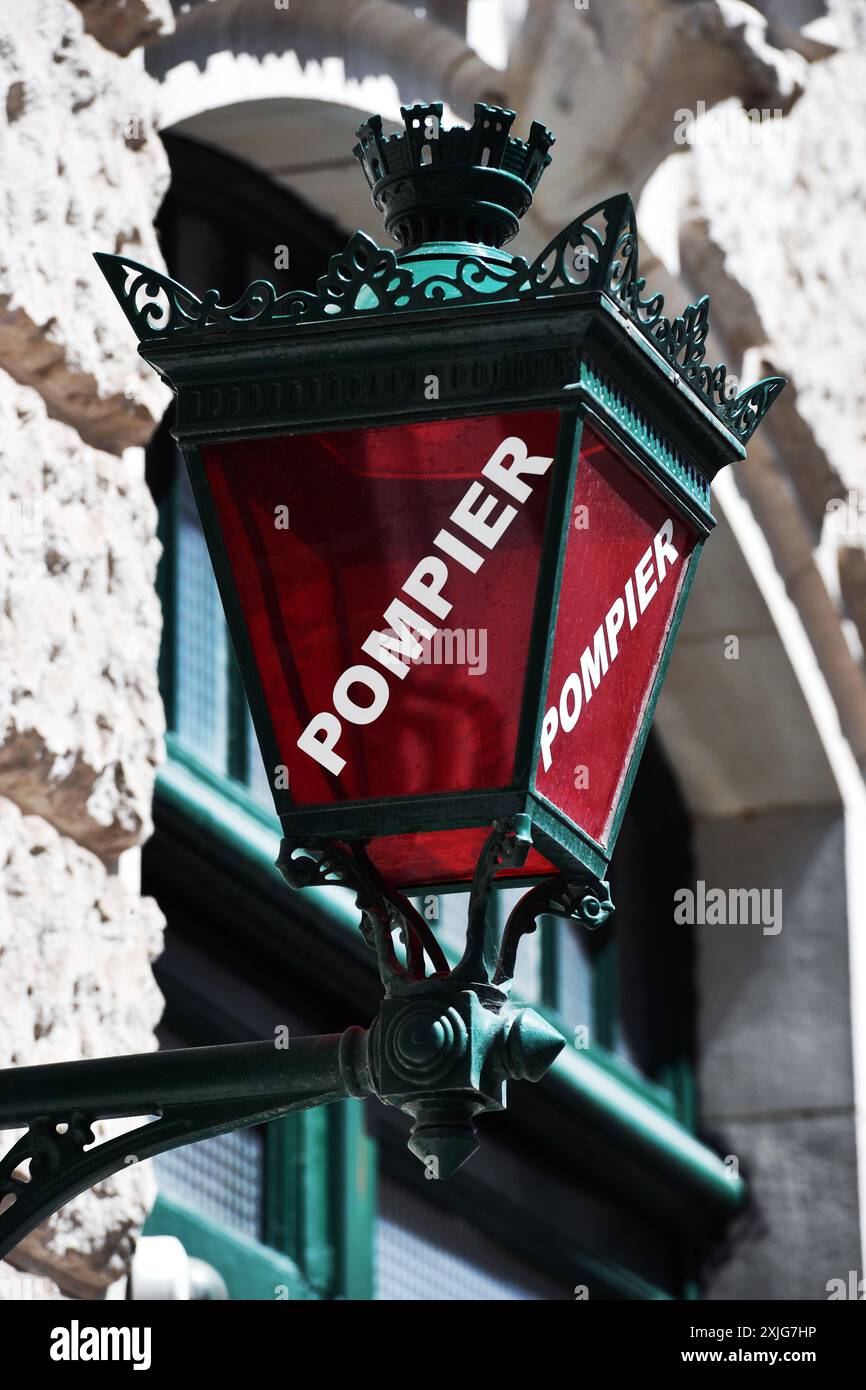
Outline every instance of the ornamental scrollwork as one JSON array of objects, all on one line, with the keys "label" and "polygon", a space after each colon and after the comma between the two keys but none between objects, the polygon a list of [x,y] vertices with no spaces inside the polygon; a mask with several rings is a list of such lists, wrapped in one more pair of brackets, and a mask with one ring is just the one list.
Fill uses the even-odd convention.
[{"label": "ornamental scrollwork", "polygon": [[[702,402],[743,442],[747,441],[787,381],[784,377],[767,377],[738,394],[731,389],[734,382],[723,362],[711,367],[705,361],[709,331],[709,296],[705,295],[671,319],[664,315],[664,296],[660,293],[646,293],[646,280],[639,272],[638,234],[633,204],[628,195],[619,195],[596,205],[562,230],[534,262],[521,296],[535,298],[542,294],[574,293],[578,289],[605,293],[669,363]],[[579,286],[567,272],[568,254],[576,246],[587,247],[588,274]],[[604,220],[604,231],[601,235],[593,221]]]},{"label": "ornamental scrollwork", "polygon": [[10,1196],[15,1202],[29,1194],[31,1185],[80,1157],[87,1146],[95,1142],[92,1120],[74,1110],[66,1123],[59,1125],[47,1118],[35,1119],[28,1129],[0,1160],[0,1207]]},{"label": "ornamental scrollwork", "polygon": [[228,335],[263,329],[293,331],[316,323],[414,311],[496,304],[517,309],[528,302],[604,295],[640,332],[710,411],[743,442],[747,441],[786,382],[784,377],[768,377],[737,394],[723,362],[712,367],[705,361],[709,331],[709,297],[704,296],[671,319],[664,314],[664,295],[647,292],[646,280],[639,272],[638,232],[632,200],[625,193],[600,202],[567,225],[530,264],[520,257],[501,265],[467,254],[448,269],[435,269],[424,278],[416,278],[395,254],[358,231],[330,262],[314,291],[293,290],[280,295],[269,281],[255,280],[233,304],[221,304],[218,290],[210,289],[200,298],[171,278],[123,256],[97,254],[96,260],[141,342],[171,342],[179,336]]}]

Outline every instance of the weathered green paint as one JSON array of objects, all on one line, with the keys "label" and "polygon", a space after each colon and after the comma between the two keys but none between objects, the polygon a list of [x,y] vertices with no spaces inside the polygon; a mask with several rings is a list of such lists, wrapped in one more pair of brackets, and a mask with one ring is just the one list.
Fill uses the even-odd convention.
[{"label": "weathered green paint", "polygon": [[177,628],[174,598],[177,592],[178,538],[178,521],[177,480],[176,476],[160,508],[157,533],[162,549],[157,569],[157,592],[161,602],[163,618],[158,670],[160,692],[164,703],[166,721],[169,727],[177,727]]},{"label": "weathered green paint", "polygon": [[575,388],[575,395],[588,401],[584,414],[595,421],[602,431],[612,437],[615,445],[624,449],[633,462],[648,475],[659,492],[674,498],[679,509],[705,533],[716,524],[710,508],[710,488],[707,478],[662,436],[643,412],[638,410],[588,358],[581,362],[580,381]]},{"label": "weathered green paint", "polygon": [[334,1291],[344,1299],[368,1301],[374,1298],[375,1272],[375,1238],[377,1183],[377,1146],[366,1133],[363,1102],[350,1100],[328,1110],[332,1151],[329,1198],[335,1234]]},{"label": "weathered green paint", "polygon": [[578,1049],[568,1048],[546,1083],[578,1119],[574,1125],[563,1126],[563,1135],[551,1135],[552,1142],[575,1143],[580,1132],[597,1156],[609,1182],[627,1192],[630,1187],[637,1201],[679,1230],[690,1231],[695,1238],[744,1206],[747,1186],[741,1177],[732,1175],[720,1157],[676,1120]]},{"label": "weathered green paint", "polygon": [[[320,1106],[370,1088],[363,1060],[364,1035],[362,1029],[349,1029],[346,1034],[292,1039],[291,1049],[279,1049],[272,1040],[8,1069],[0,1076],[0,1129],[23,1129],[27,1131],[0,1160],[0,1197],[13,1196],[14,1202],[0,1214],[0,1257],[12,1248],[46,1216],[90,1186],[127,1166],[184,1144],[273,1119],[292,1110]],[[132,1117],[145,1121],[136,1129],[94,1145],[93,1125],[99,1120]],[[36,1160],[28,1180],[15,1175],[27,1159]]]},{"label": "weathered green paint", "polygon": [[266,1135],[266,1179],[265,1241],[283,1251],[294,1260],[309,1285],[325,1294],[333,1292],[335,1272],[335,1241],[330,1203],[330,1173],[333,1160],[330,1148],[331,1110],[317,1109],[293,1114],[269,1126]]}]

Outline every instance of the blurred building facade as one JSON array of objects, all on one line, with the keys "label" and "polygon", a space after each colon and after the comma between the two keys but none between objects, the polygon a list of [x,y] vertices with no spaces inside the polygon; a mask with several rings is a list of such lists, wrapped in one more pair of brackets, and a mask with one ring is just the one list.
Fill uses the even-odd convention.
[{"label": "blurred building facade", "polygon": [[[172,1235],[221,1272],[233,1298],[827,1298],[829,1282],[862,1273],[866,1172],[866,451],[866,306],[857,232],[866,210],[864,0],[588,0],[429,0],[425,6],[382,0],[47,1],[37,12],[0,0],[5,226],[0,248],[0,938],[6,1005],[0,1025],[0,1066],[265,1036],[282,1023],[297,1032],[330,1031],[373,1015],[378,983],[349,913],[292,899],[272,868],[277,835],[195,515],[168,431],[167,395],[136,358],[134,341],[89,258],[93,250],[121,251],[231,302],[256,277],[308,287],[356,227],[385,240],[351,151],[358,120],[375,110],[396,127],[401,103],[441,97],[456,120],[471,118],[474,100],[499,101],[553,128],[559,143],[515,249],[531,257],[582,208],[626,188],[637,202],[644,275],[673,308],[710,292],[712,349],[747,384],[772,369],[791,379],[739,468],[714,490],[718,523],[692,596],[616,860],[617,927],[602,943],[544,924],[518,983],[574,1039],[549,1081],[515,1092],[468,1168],[449,1184],[426,1183],[405,1152],[401,1120],[352,1102],[181,1151],[118,1176],[65,1208],[12,1256],[46,1296],[101,1297],[125,1275],[140,1232]],[[674,893],[697,885],[780,894],[772,922],[675,922]],[[724,1167],[747,1178],[750,1205],[730,1220]],[[428,908],[447,946],[459,914],[443,897]]]}]

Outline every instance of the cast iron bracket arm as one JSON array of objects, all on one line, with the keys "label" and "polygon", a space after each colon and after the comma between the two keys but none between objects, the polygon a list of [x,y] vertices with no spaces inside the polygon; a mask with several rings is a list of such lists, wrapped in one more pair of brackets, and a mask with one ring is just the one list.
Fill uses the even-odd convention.
[{"label": "cast iron bracket arm", "polygon": [[356,905],[361,915],[360,928],[366,944],[376,952],[381,980],[386,989],[408,977],[408,972],[397,957],[392,934],[399,923],[396,907],[387,901],[381,885],[368,867],[342,846],[330,841],[312,843],[286,837],[281,840],[276,866],[289,886],[294,890],[315,886],[344,887],[354,892]]},{"label": "cast iron bracket arm", "polygon": [[588,875],[571,874],[546,880],[528,891],[518,902],[510,913],[503,930],[499,956],[492,983],[507,989],[514,976],[518,947],[522,937],[535,932],[539,916],[550,915],[576,921],[593,931],[603,925],[615,911],[607,883],[598,881]]},{"label": "cast iron bracket arm", "polygon": [[[9,1069],[0,1076],[0,1130],[27,1129],[0,1161],[0,1259],[43,1220],[85,1190],[127,1166],[171,1149],[299,1110],[370,1093],[366,1030],[352,1027],[342,1034],[290,1039],[284,1049],[273,1040]],[[145,1123],[114,1138],[97,1143],[93,1127],[100,1120],[141,1117]]]},{"label": "cast iron bracket arm", "polygon": [[512,822],[495,822],[479,857],[470,892],[467,919],[466,943],[462,958],[452,973],[452,979],[458,980],[490,982],[495,965],[496,945],[496,928],[489,914],[490,897],[496,875],[508,867],[519,867],[525,860],[532,841]]},{"label": "cast iron bracket arm", "polygon": [[[224,1045],[11,1069],[0,1074],[0,1130],[26,1130],[0,1161],[0,1259],[62,1204],[128,1165],[179,1146],[340,1099],[374,1094],[414,1117],[410,1147],[426,1164],[435,1161],[438,1176],[449,1176],[476,1148],[474,1118],[481,1111],[504,1108],[507,1078],[539,1080],[564,1044],[559,1033],[533,1010],[507,1002],[519,942],[544,912],[574,918],[591,927],[601,925],[613,910],[606,884],[579,873],[543,881],[525,894],[507,919],[501,941],[488,908],[495,875],[524,861],[530,842],[522,817],[495,824],[481,854],[470,894],[466,949],[454,972],[428,924],[404,895],[386,882],[363,846],[283,840],[278,864],[290,886],[332,885],[353,889],[365,938],[377,955],[386,997],[371,1029],[354,1027],[339,1035]],[[141,1120],[124,1134],[99,1142],[93,1128],[100,1120]],[[402,934],[406,963],[398,957],[393,933]],[[433,967],[434,975],[425,976],[425,955]]]}]

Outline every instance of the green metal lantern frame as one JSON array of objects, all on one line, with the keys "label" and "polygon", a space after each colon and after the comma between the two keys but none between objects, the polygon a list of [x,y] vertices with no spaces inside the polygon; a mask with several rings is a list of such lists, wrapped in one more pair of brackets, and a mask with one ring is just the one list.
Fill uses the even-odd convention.
[{"label": "green metal lantern frame", "polygon": [[[731,399],[725,365],[710,368],[704,361],[709,324],[707,296],[668,320],[661,295],[643,297],[634,209],[626,194],[596,205],[569,224],[532,263],[447,242],[422,247],[410,265],[358,232],[332,261],[315,294],[298,290],[278,297],[269,282],[254,282],[235,305],[222,306],[213,290],[201,300],[179,284],[124,257],[96,257],[140,340],[140,352],[177,393],[176,440],[183,450],[265,765],[273,770],[282,763],[201,458],[202,444],[329,430],[388,426],[549,407],[560,411],[560,426],[524,684],[512,784],[506,787],[296,808],[288,791],[272,792],[289,851],[419,831],[511,824],[564,874],[580,865],[601,890],[704,541],[715,522],[710,509],[710,484],[721,466],[745,458],[745,444],[785,381],[770,377]],[[535,773],[582,427],[586,421],[693,527],[696,537],[639,726],[619,787],[606,843],[591,838],[538,791]],[[433,373],[439,380],[439,399],[426,400],[422,383]]]}]

